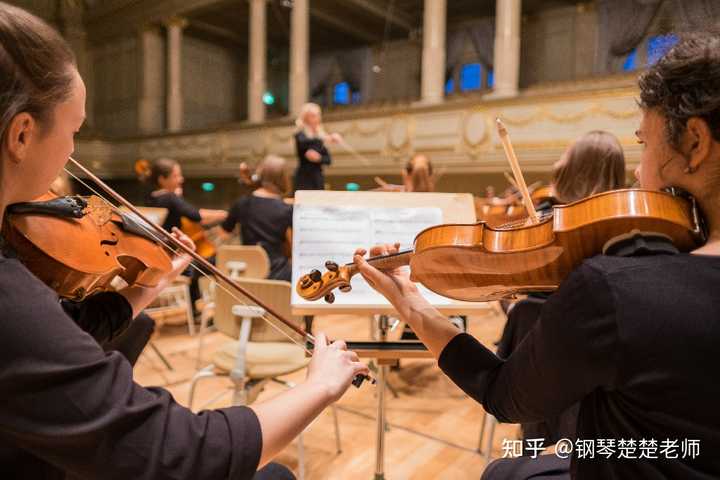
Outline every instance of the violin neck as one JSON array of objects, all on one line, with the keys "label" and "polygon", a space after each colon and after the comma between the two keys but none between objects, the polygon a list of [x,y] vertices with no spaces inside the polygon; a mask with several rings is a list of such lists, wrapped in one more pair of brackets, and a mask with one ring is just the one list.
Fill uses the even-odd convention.
[{"label": "violin neck", "polygon": [[[380,270],[390,270],[410,264],[410,260],[413,254],[413,250],[408,250],[391,254],[373,257],[367,259],[367,262],[371,265]],[[352,263],[352,274],[357,273],[357,267]]]}]

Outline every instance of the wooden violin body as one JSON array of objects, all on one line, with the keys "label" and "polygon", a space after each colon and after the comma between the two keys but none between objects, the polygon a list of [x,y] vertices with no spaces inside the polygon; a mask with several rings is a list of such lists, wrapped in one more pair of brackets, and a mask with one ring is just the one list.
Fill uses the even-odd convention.
[{"label": "wooden violin body", "polygon": [[209,239],[205,228],[200,223],[191,221],[182,216],[180,229],[196,244],[196,252],[204,258],[210,258],[216,255],[216,248],[214,243]]},{"label": "wooden violin body", "polygon": [[[522,293],[555,290],[565,277],[586,258],[602,253],[608,242],[634,231],[658,233],[669,238],[680,251],[689,251],[702,243],[699,222],[689,201],[663,192],[629,189],[604,192],[570,204],[554,207],[552,212],[538,223],[494,228],[483,222],[471,225],[441,225],[429,228],[417,234],[412,251],[367,260],[382,270],[410,264],[412,280],[443,296],[463,301],[487,301],[510,297]],[[327,296],[330,286],[348,290],[350,278],[358,271],[353,263],[335,268],[334,264],[323,276],[316,271],[299,279],[297,290],[301,297],[313,300]]]},{"label": "wooden violin body", "polygon": [[[151,287],[157,285],[161,278],[171,270],[171,261],[165,250],[152,240],[142,235],[142,230],[128,217],[107,206],[99,197],[66,197],[58,198],[48,195],[41,198],[39,202],[31,202],[9,207],[3,223],[2,232],[5,239],[28,269],[62,297],[78,301],[96,292],[109,290],[111,281],[119,274],[128,284]],[[58,213],[52,209],[63,200],[68,208],[64,213]]]}]

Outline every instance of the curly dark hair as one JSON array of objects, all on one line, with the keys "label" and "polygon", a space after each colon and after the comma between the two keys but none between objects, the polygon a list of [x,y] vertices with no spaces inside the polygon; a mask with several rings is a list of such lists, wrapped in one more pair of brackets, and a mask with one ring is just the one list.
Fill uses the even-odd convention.
[{"label": "curly dark hair", "polygon": [[715,31],[707,31],[683,34],[678,43],[654,65],[642,74],[639,79],[640,97],[640,107],[646,109],[657,109],[666,119],[666,133],[669,144],[679,151],[680,136],[686,128],[687,120],[692,117],[699,117],[706,121],[716,141],[720,141],[720,33]]}]

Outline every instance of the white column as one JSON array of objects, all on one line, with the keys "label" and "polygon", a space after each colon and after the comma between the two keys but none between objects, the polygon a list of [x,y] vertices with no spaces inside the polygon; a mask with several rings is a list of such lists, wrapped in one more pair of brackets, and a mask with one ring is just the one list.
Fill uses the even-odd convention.
[{"label": "white column", "polygon": [[187,24],[187,20],[180,18],[172,18],[166,22],[167,32],[167,110],[166,114],[167,128],[170,132],[178,131],[182,128],[183,118],[182,75],[181,65],[182,53],[182,30]]},{"label": "white column", "polygon": [[290,71],[289,80],[289,96],[290,112],[293,116],[298,114],[303,104],[308,101],[309,79],[309,0],[294,0],[291,17]]},{"label": "white column", "polygon": [[265,106],[262,98],[266,88],[266,50],[266,0],[250,0],[249,58],[248,91],[248,121],[255,123],[259,123],[265,121]]},{"label": "white column", "polygon": [[517,96],[519,83],[521,16],[521,0],[496,0],[496,19],[494,53],[494,89],[493,96],[498,97]]},{"label": "white column", "polygon": [[156,133],[162,131],[163,127],[164,107],[164,57],[162,35],[159,27],[147,26],[140,30],[139,35],[140,58],[139,67],[138,124],[138,128],[141,133]]},{"label": "white column", "polygon": [[443,101],[444,95],[446,55],[446,0],[425,0],[424,7],[423,42],[421,84],[421,97],[423,103],[438,103]]},{"label": "white column", "polygon": [[75,55],[76,59],[78,72],[83,79],[86,86],[87,93],[86,102],[86,116],[85,125],[92,126],[94,123],[94,85],[92,71],[92,63],[91,54],[87,44],[87,35],[83,22],[84,4],[81,2],[58,2],[58,22],[63,36],[69,44]]}]

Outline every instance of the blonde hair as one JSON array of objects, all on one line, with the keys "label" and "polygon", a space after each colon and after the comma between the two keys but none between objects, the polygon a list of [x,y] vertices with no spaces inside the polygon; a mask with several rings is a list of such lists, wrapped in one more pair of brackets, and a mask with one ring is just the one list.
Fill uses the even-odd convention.
[{"label": "blonde hair", "polygon": [[[322,109],[318,104],[309,102],[304,104],[301,108],[298,116],[295,121],[295,123],[299,131],[303,131],[308,138],[319,138],[324,139],[327,134],[326,133],[322,124]],[[321,121],[318,126],[316,132],[311,131],[309,127],[304,120],[305,116],[309,113],[316,113]]]},{"label": "blonde hair", "polygon": [[556,198],[563,203],[573,202],[594,194],[625,187],[625,160],[623,150],[617,138],[612,133],[596,130],[586,133],[573,143],[553,168],[553,177],[552,182]]},{"label": "blonde hair", "polygon": [[425,155],[417,154],[407,162],[404,173],[405,182],[407,191],[418,192],[433,192],[435,189],[432,165],[429,159]]},{"label": "blonde hair", "polygon": [[256,168],[256,174],[258,178],[258,185],[266,189],[275,192],[283,196],[287,194],[290,190],[290,182],[286,168],[286,162],[284,158],[276,155],[267,155]]}]

